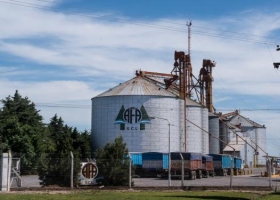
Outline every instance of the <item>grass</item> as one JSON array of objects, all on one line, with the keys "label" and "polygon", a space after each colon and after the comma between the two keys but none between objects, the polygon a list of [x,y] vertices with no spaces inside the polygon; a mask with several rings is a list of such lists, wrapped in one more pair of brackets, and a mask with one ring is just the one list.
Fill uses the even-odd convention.
[{"label": "grass", "polygon": [[108,200],[164,200],[171,200],[175,199],[182,200],[180,199],[199,200],[280,200],[280,193],[276,194],[275,193],[267,194],[260,194],[249,192],[227,191],[133,191],[135,190],[130,191],[126,190],[120,191],[108,191],[104,190],[100,191],[91,190],[93,191],[71,192],[56,191],[52,192],[40,192],[42,193],[27,191],[29,192],[20,192],[4,193],[0,193],[0,199],[3,200],[50,200],[48,199],[57,200],[77,200],[81,199],[85,200],[89,199]]},{"label": "grass", "polygon": [[128,200],[143,200],[141,199],[150,200],[157,200],[186,199],[197,200],[195,199],[214,200],[276,200],[280,200],[280,193],[261,193],[233,191],[151,191],[129,190],[90,190],[88,191],[50,191],[46,192],[32,191],[27,191],[4,193],[0,193],[0,199],[3,200],[46,200],[52,199],[53,200],[81,200],[93,199],[104,200],[119,200],[123,199]]}]

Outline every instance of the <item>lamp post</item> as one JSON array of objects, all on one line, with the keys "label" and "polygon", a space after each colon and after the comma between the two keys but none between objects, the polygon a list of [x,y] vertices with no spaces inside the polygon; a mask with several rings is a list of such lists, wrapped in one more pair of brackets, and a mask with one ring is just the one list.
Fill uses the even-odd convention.
[{"label": "lamp post", "polygon": [[150,119],[160,119],[164,120],[168,122],[168,185],[170,188],[171,184],[171,159],[170,144],[170,127],[171,125],[168,119],[164,118],[156,117],[150,117]]}]

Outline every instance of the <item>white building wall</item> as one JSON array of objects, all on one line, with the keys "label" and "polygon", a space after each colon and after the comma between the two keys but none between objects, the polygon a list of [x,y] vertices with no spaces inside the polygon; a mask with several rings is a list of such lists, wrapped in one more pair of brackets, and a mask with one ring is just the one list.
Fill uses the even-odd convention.
[{"label": "white building wall", "polygon": [[[254,162],[255,152],[253,148],[247,144],[247,152],[248,156],[247,154],[248,158],[248,161],[249,167],[254,167]],[[251,144],[253,147],[252,143]]]},{"label": "white building wall", "polygon": [[[120,135],[122,135],[124,141],[127,145],[128,150],[131,152],[168,152],[169,131],[168,120],[170,123],[170,151],[180,151],[181,145],[181,134],[180,129],[184,128],[180,121],[180,111],[182,107],[180,108],[182,100],[171,97],[135,95],[128,95],[126,96],[113,96],[94,98],[92,100],[92,124],[91,131],[93,150],[103,147],[107,142],[112,142]],[[116,119],[122,106],[126,109],[133,107],[140,109],[143,104],[149,117],[155,117],[155,119],[151,119],[151,124],[145,124],[145,130],[140,130],[140,123],[125,124],[125,130],[120,130],[120,124],[115,124]]]}]

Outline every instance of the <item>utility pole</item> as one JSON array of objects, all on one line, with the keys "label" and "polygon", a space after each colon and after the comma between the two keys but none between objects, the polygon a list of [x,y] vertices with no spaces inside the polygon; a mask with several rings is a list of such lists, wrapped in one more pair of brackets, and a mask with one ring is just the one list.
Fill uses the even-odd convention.
[{"label": "utility pole", "polygon": [[[273,63],[274,67],[274,68],[278,69],[280,65],[279,61],[278,63]],[[280,48],[278,44],[276,50],[276,51],[280,51]]]}]

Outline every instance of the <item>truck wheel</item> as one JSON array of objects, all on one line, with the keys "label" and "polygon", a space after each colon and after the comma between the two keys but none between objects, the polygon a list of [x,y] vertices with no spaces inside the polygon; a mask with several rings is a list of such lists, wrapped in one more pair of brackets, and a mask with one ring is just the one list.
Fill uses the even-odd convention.
[{"label": "truck wheel", "polygon": [[193,180],[192,171],[189,171],[189,179],[192,180]]},{"label": "truck wheel", "polygon": [[209,171],[206,171],[205,176],[205,178],[209,178]]},{"label": "truck wheel", "polygon": [[223,170],[223,176],[227,176],[227,170]]},{"label": "truck wheel", "polygon": [[193,180],[197,179],[196,178],[196,173],[197,172],[193,171]]},{"label": "truck wheel", "polygon": [[197,172],[197,176],[196,177],[197,179],[201,179],[202,177],[202,171],[200,170],[198,171]]}]

